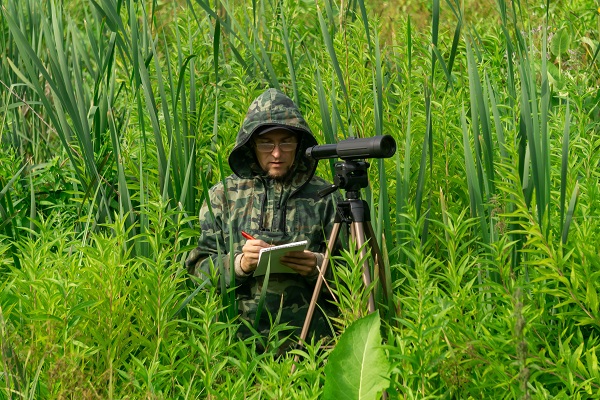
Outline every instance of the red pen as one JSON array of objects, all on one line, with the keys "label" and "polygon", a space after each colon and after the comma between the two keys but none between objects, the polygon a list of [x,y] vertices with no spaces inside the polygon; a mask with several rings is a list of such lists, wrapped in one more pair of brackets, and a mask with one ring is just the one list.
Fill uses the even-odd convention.
[{"label": "red pen", "polygon": [[241,232],[242,236],[248,240],[256,240],[255,238],[246,232],[242,230]]}]

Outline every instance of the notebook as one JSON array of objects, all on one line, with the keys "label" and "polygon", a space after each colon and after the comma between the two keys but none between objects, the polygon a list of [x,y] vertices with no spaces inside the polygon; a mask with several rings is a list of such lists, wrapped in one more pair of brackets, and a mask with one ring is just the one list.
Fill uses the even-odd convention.
[{"label": "notebook", "polygon": [[290,268],[280,263],[280,258],[288,252],[293,251],[304,251],[308,244],[308,240],[301,240],[303,241],[294,242],[261,249],[259,256],[258,264],[253,276],[258,276],[265,275],[270,261],[270,273],[298,273]]}]

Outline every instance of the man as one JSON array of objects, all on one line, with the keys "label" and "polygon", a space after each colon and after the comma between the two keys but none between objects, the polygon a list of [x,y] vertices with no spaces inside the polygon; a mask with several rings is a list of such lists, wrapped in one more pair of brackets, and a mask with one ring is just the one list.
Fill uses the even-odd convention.
[{"label": "man", "polygon": [[[226,178],[225,184],[219,183],[209,190],[210,209],[205,203],[200,212],[201,234],[198,245],[190,254],[186,262],[189,272],[203,280],[211,276],[211,270],[217,270],[221,261],[226,275],[221,277],[227,286],[235,286],[239,312],[250,324],[254,323],[265,276],[254,277],[260,250],[271,245],[308,240],[308,250],[288,253],[280,260],[297,274],[271,274],[267,287],[267,293],[259,324],[253,328],[265,335],[270,329],[270,315],[273,320],[281,312],[280,321],[296,328],[295,333],[299,333],[304,322],[315,284],[333,225],[335,212],[334,193],[321,198],[318,191],[332,185],[314,174],[318,161],[305,157],[305,150],[317,143],[308,125],[292,100],[278,90],[270,89],[260,95],[250,106],[228,160],[234,174]],[[311,331],[321,337],[332,333],[322,311],[333,314],[333,308],[320,296],[319,305],[312,320]],[[255,239],[244,239],[242,232],[248,233]],[[228,253],[231,245],[234,255]]]}]

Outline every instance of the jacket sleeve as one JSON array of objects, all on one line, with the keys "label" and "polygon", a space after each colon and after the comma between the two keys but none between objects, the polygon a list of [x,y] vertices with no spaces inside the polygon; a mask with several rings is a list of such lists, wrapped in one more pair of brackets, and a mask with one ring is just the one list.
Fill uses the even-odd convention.
[{"label": "jacket sleeve", "polygon": [[[211,188],[209,192],[208,201],[202,205],[199,215],[201,233],[197,247],[191,251],[186,260],[186,266],[189,274],[194,275],[202,281],[208,280],[210,286],[212,275],[220,276],[219,272],[221,267],[223,268],[223,277],[225,280],[225,285],[229,288],[231,280],[231,270],[235,270],[235,265],[236,253],[232,257],[229,253],[229,244],[224,235],[224,227],[228,212],[226,208],[226,200],[223,185],[220,183]],[[236,274],[236,284],[248,278],[244,274],[240,275]]]}]

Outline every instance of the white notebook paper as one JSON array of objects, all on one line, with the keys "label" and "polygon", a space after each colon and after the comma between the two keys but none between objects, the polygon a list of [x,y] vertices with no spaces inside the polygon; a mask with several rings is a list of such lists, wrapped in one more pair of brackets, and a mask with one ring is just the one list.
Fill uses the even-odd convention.
[{"label": "white notebook paper", "polygon": [[308,243],[307,239],[302,241],[295,242],[261,249],[259,255],[259,259],[257,267],[253,275],[258,276],[265,275],[270,261],[270,273],[298,273],[285,265],[281,264],[280,259],[282,256],[291,251],[304,251],[306,248]]}]

